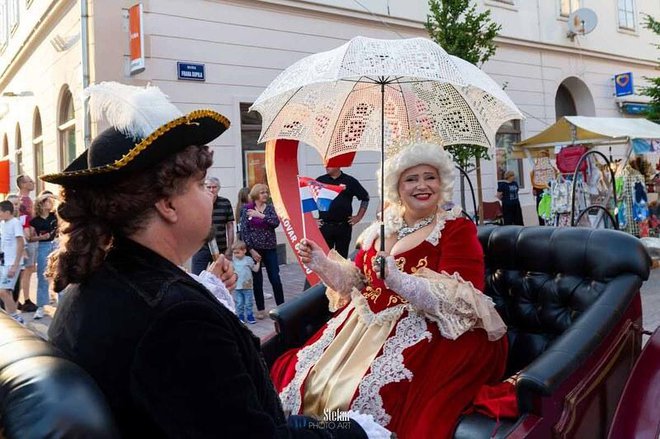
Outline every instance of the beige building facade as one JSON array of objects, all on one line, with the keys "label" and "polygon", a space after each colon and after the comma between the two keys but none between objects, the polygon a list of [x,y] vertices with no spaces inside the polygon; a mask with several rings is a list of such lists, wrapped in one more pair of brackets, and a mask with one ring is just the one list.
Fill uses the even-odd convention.
[{"label": "beige building facade", "polygon": [[[158,86],[184,111],[207,106],[229,117],[233,127],[212,144],[216,159],[210,173],[222,179],[221,194],[235,203],[237,190],[263,178],[262,146],[255,143],[261,125],[257,116],[247,112],[248,107],[280,71],[309,54],[334,48],[357,35],[384,38],[427,36],[423,25],[429,7],[424,0],[142,0],[145,67],[141,73],[130,75],[128,9],[138,0],[0,0],[0,160],[10,160],[11,179],[23,172],[33,176],[65,168],[102,126],[88,120],[81,94],[85,84],[109,80],[138,85],[150,83]],[[506,125],[498,137],[499,149],[491,155],[499,158],[483,165],[484,200],[494,200],[498,174],[510,168],[520,175],[522,201],[530,224],[535,220],[529,179],[530,163],[511,159],[506,155],[511,142],[531,136],[554,122],[559,114],[629,117],[622,112],[624,101],[644,101],[639,95],[617,100],[614,96],[614,74],[632,72],[637,90],[644,84],[644,76],[658,76],[658,50],[651,45],[658,38],[642,26],[643,14],[660,17],[660,3],[656,0],[477,0],[479,9],[490,8],[494,20],[503,25],[496,55],[481,67],[505,88],[527,119]],[[378,193],[374,177],[379,156],[363,152],[347,172],[359,178],[373,197],[367,218],[375,217]],[[578,8],[591,8],[597,17],[596,29],[585,35],[568,35],[568,14]],[[325,172],[314,149],[306,147],[300,151],[301,174],[315,177]],[[204,64],[204,81],[179,80],[177,63]]]}]

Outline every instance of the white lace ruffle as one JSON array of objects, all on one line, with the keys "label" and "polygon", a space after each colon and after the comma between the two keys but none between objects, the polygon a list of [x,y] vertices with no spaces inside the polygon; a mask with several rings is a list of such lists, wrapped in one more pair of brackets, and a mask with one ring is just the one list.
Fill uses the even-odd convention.
[{"label": "white lace ruffle", "polygon": [[217,300],[234,314],[236,313],[234,300],[231,294],[227,289],[222,281],[218,277],[211,273],[204,270],[198,275],[188,274],[208,289]]},{"label": "white lace ruffle", "polygon": [[326,256],[320,249],[312,252],[311,260],[306,266],[316,273],[327,287],[343,296],[348,297],[354,288],[360,289],[364,285],[363,276],[359,269],[355,266],[353,262],[344,258],[332,248]]},{"label": "white lace ruffle", "polygon": [[[461,206],[455,206],[451,209],[446,211],[442,210],[438,212],[435,226],[425,240],[433,245],[437,245],[441,237],[441,233],[444,228],[447,221],[454,220],[461,217],[462,211]],[[403,225],[402,210],[395,206],[389,206],[385,212],[385,234],[389,236],[397,234]],[[371,247],[375,241],[380,235],[380,222],[375,222],[362,232],[357,241],[364,250]]]},{"label": "white lace ruffle", "polygon": [[454,340],[466,332],[474,328],[482,328],[487,332],[489,340],[493,341],[502,337],[506,332],[506,326],[495,309],[492,299],[475,288],[472,283],[462,279],[458,273],[451,275],[445,272],[438,273],[427,268],[421,268],[413,275],[404,273],[397,269],[394,257],[387,256],[388,274],[385,282],[387,286],[409,302],[409,305],[424,313],[427,318],[436,323],[443,337]]},{"label": "white lace ruffle", "polygon": [[334,312],[346,305],[350,302],[352,293],[363,288],[366,282],[363,274],[352,261],[345,259],[332,248],[323,262],[323,267],[325,267],[319,275],[326,286],[326,295],[329,301],[329,308],[330,312]]},{"label": "white lace ruffle", "polygon": [[352,403],[350,408],[359,412],[372,415],[380,425],[385,426],[389,424],[391,417],[385,410],[380,391],[385,385],[404,380],[412,380],[413,376],[412,372],[404,366],[403,351],[425,339],[431,340],[432,335],[427,329],[427,321],[419,313],[412,311],[397,323],[395,333],[384,343],[382,354],[373,360],[370,370],[362,379],[358,387],[358,395]]},{"label": "white lace ruffle", "polygon": [[352,303],[355,308],[359,318],[367,326],[374,324],[380,326],[387,322],[398,319],[408,307],[407,304],[401,304],[387,308],[375,314],[370,308],[367,300],[359,291],[355,291],[352,295]]},{"label": "white lace ruffle", "polygon": [[316,342],[301,349],[297,354],[297,360],[295,368],[295,375],[291,382],[280,392],[280,397],[284,411],[294,414],[299,414],[302,406],[302,397],[301,392],[302,386],[311,369],[318,361],[326,349],[335,338],[337,329],[341,326],[348,317],[353,308],[349,305],[337,316],[328,321],[326,327],[321,336]]}]

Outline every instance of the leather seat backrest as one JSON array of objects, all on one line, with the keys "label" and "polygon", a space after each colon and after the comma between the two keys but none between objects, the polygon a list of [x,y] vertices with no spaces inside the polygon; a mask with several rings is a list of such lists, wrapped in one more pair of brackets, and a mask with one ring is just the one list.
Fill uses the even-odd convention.
[{"label": "leather seat backrest", "polygon": [[10,439],[16,438],[75,437],[113,438],[119,437],[111,413],[101,392],[91,377],[77,365],[61,357],[55,348],[27,329],[21,326],[5,313],[0,311],[0,426],[1,436]]},{"label": "leather seat backrest", "polygon": [[481,226],[479,230],[479,238],[485,252],[486,280],[485,293],[492,297],[507,326],[510,345],[507,373],[512,374],[523,368],[538,356],[597,300],[606,288],[607,284],[618,276],[632,274],[647,280],[649,273],[648,256],[636,238],[619,231],[578,228],[531,227],[511,226]]}]

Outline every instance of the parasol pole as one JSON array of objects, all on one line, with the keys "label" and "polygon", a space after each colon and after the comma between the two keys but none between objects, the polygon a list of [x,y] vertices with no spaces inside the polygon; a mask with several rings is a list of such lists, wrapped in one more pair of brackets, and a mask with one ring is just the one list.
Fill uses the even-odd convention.
[{"label": "parasol pole", "polygon": [[[380,77],[381,95],[381,183],[381,208],[380,241],[380,251],[385,252],[385,235],[384,212],[384,163],[385,159],[384,138],[384,103],[385,77]],[[380,260],[380,274],[381,279],[385,279],[385,260]]]}]

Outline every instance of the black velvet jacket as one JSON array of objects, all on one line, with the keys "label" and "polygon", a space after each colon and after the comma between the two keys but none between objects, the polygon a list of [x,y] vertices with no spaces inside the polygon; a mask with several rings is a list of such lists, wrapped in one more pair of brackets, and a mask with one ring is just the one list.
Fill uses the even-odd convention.
[{"label": "black velvet jacket", "polygon": [[258,438],[281,437],[361,437],[364,433],[355,425],[347,431],[298,430],[288,425],[260,352],[259,340],[228,310],[217,302],[210,292],[175,265],[152,251],[130,240],[122,239],[116,241],[101,268],[84,284],[68,286],[49,331],[51,342],[90,373],[105,394],[114,413],[120,430],[125,437],[225,437]]}]

